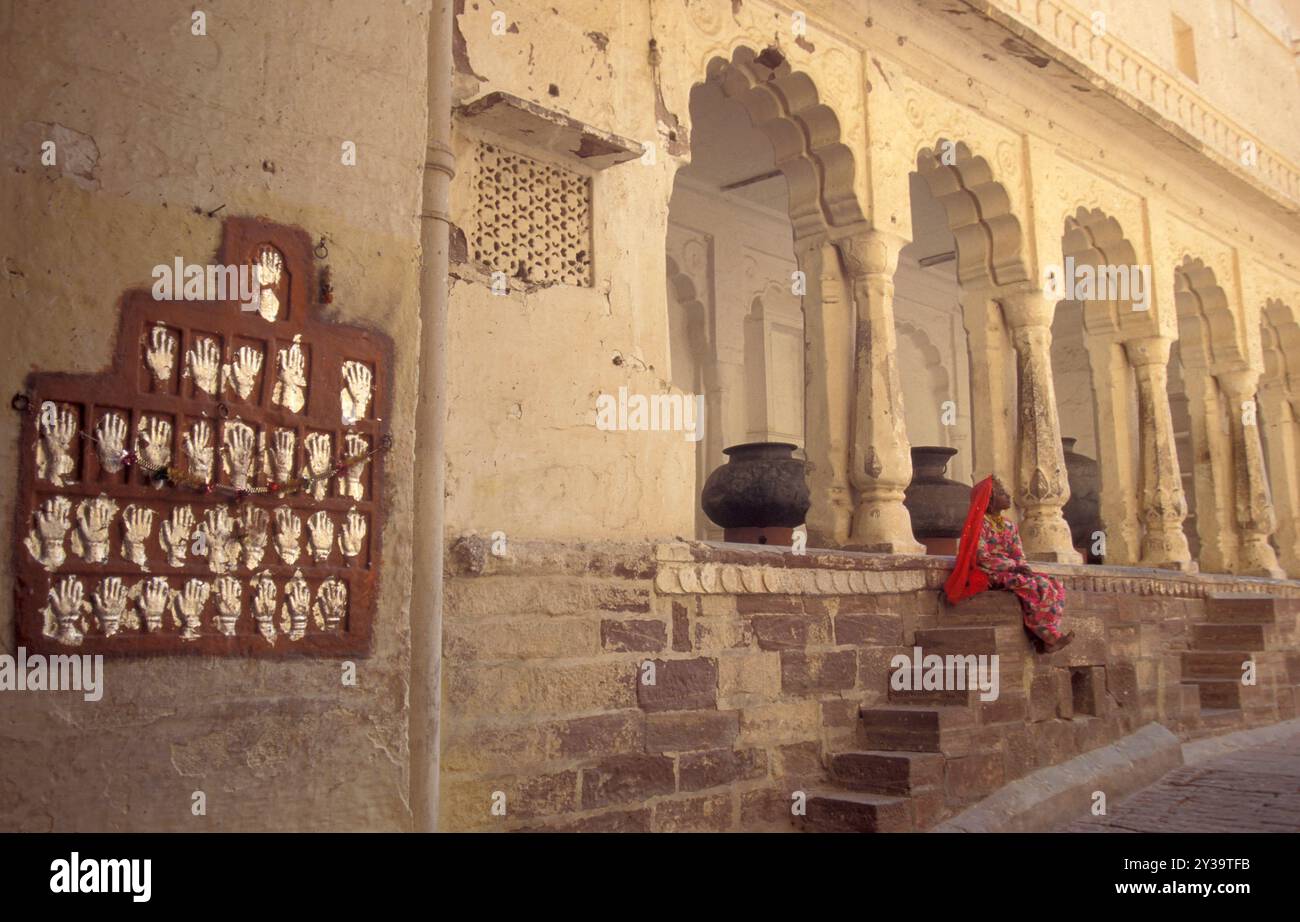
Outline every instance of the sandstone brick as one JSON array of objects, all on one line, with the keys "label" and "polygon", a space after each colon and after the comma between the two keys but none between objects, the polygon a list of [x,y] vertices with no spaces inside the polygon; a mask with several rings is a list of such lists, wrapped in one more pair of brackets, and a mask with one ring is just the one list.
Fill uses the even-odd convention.
[{"label": "sandstone brick", "polygon": [[594,654],[599,651],[598,627],[594,620],[585,618],[451,620],[445,625],[444,654],[448,659],[487,661],[495,660],[574,657]]},{"label": "sandstone brick", "polygon": [[1030,725],[1029,729],[1038,765],[1054,765],[1073,757],[1076,753],[1074,731],[1071,721],[1052,719]]},{"label": "sandstone brick", "polygon": [[557,723],[555,727],[556,751],[560,758],[587,758],[640,750],[644,747],[645,731],[645,715],[638,710],[621,713],[590,716]]},{"label": "sandstone brick", "polygon": [[564,833],[589,832],[652,832],[652,811],[649,807],[635,810],[614,810],[570,820],[551,823],[519,829],[520,832],[541,832]]},{"label": "sandstone brick", "polygon": [[730,829],[734,822],[733,800],[729,792],[700,797],[659,801],[654,808],[654,830],[661,832],[721,832]]},{"label": "sandstone brick", "polygon": [[594,767],[583,769],[581,775],[581,802],[584,809],[630,802],[640,802],[659,794],[673,793],[675,787],[674,766],[672,758],[659,755],[628,754],[607,758]]},{"label": "sandstone brick", "polygon": [[1055,676],[1051,672],[1035,675],[1032,680],[1028,704],[1029,708],[1028,720],[1033,721],[1041,721],[1056,718],[1058,689]]},{"label": "sandstone brick", "polygon": [[859,709],[862,703],[852,698],[826,700],[821,702],[822,727],[853,727],[857,722]]},{"label": "sandstone brick", "polygon": [[818,702],[812,698],[795,701],[745,707],[741,709],[739,746],[762,746],[817,738],[820,731],[820,710]]},{"label": "sandstone brick", "polygon": [[755,641],[752,625],[748,618],[718,618],[709,620],[698,620],[694,626],[694,650],[699,653],[710,654],[728,650],[752,647]]},{"label": "sandstone brick", "polygon": [[600,642],[604,649],[616,652],[661,652],[667,644],[667,626],[664,622],[655,620],[631,620],[621,621],[608,619],[600,621]]},{"label": "sandstone brick", "polygon": [[[448,830],[488,828],[507,824],[511,821],[565,813],[577,809],[577,771],[564,771],[559,773],[467,778],[450,777],[442,779],[441,792],[440,820]],[[504,813],[494,813],[494,807],[503,802],[497,794],[504,795]]]},{"label": "sandstone brick", "polygon": [[768,756],[764,750],[751,748],[742,750],[722,749],[702,752],[684,753],[679,757],[678,770],[680,791],[693,791],[767,777]]},{"label": "sandstone brick", "polygon": [[636,705],[636,663],[601,661],[575,664],[536,663],[476,665],[456,665],[447,669],[446,704],[462,713],[472,713],[482,717],[573,713],[623,709]]},{"label": "sandstone brick", "polygon": [[745,594],[736,597],[736,611],[740,614],[767,613],[803,614],[805,610],[802,597],[798,596],[766,594]]},{"label": "sandstone brick", "polygon": [[830,620],[825,616],[799,615],[755,615],[751,622],[759,648],[768,651],[778,651],[792,649],[802,649],[810,645],[824,645],[830,642]]},{"label": "sandstone brick", "polygon": [[845,650],[822,653],[807,653],[788,651],[781,653],[781,668],[782,690],[789,694],[805,694],[835,691],[851,688],[856,684],[858,667],[856,650]]},{"label": "sandstone brick", "polygon": [[448,620],[508,615],[561,615],[593,610],[649,611],[649,584],[641,585],[624,581],[574,576],[490,576],[475,578],[456,578],[447,580],[445,606]]},{"label": "sandstone brick", "polygon": [[1004,782],[1004,768],[1002,752],[977,753],[958,758],[948,759],[945,764],[945,790],[949,803],[965,803],[982,798],[1001,787]]},{"label": "sandstone brick", "polygon": [[1106,712],[1106,667],[1098,666],[1096,667],[1081,667],[1070,670],[1073,708],[1076,715],[1085,715],[1104,717]]},{"label": "sandstone brick", "polygon": [[740,829],[753,831],[792,831],[791,799],[787,792],[771,788],[762,788],[757,790],[741,792],[740,799]]},{"label": "sandstone brick", "polygon": [[822,745],[817,739],[801,742],[777,746],[773,768],[774,776],[812,781],[823,778],[825,773],[822,757]]},{"label": "sandstone brick", "polygon": [[756,652],[729,652],[719,654],[717,658],[719,669],[719,699],[725,702],[740,696],[772,699],[778,696],[781,690],[781,666],[779,653]]},{"label": "sandstone brick", "polygon": [[1126,709],[1136,708],[1138,701],[1138,692],[1137,671],[1135,665],[1130,662],[1116,662],[1108,665],[1106,673],[1106,685],[1108,694],[1112,696],[1119,706]]},{"label": "sandstone brick", "polygon": [[738,609],[738,596],[726,594],[707,594],[696,597],[696,608],[699,615],[706,618],[721,617],[735,617]]},{"label": "sandstone brick", "polygon": [[539,725],[495,727],[477,727],[453,720],[444,721],[442,741],[441,767],[443,771],[451,773],[475,773],[501,771],[546,762],[550,757],[549,737],[544,727]]},{"label": "sandstone brick", "polygon": [[735,711],[704,711],[665,712],[649,714],[646,719],[645,742],[646,751],[655,753],[705,750],[731,747],[739,731],[739,713]]},{"label": "sandstone brick", "polygon": [[834,620],[834,643],[841,645],[899,646],[903,641],[902,615],[890,613],[862,614],[849,614],[841,613]]},{"label": "sandstone brick", "polygon": [[689,652],[691,648],[690,623],[688,610],[685,604],[674,600],[672,604],[672,649],[677,652]]},{"label": "sandstone brick", "polygon": [[647,684],[645,669],[638,670],[636,693],[639,706],[646,711],[657,711],[711,708],[716,707],[718,688],[718,661],[709,657],[679,660],[654,660],[654,684]]}]

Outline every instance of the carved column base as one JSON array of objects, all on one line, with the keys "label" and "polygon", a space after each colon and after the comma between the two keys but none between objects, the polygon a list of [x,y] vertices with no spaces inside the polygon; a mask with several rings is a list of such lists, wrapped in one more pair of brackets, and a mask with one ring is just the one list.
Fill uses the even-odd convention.
[{"label": "carved column base", "polygon": [[1062,515],[1059,507],[1049,506],[1024,512],[1019,528],[1027,559],[1060,563],[1079,564],[1083,562],[1081,554],[1073,548],[1070,528]]},{"label": "carved column base", "polygon": [[1199,572],[1199,566],[1191,558],[1190,551],[1186,536],[1181,526],[1148,530],[1142,542],[1141,566],[1190,573]]},{"label": "carved column base", "polygon": [[861,495],[853,516],[853,527],[848,548],[867,552],[901,554],[925,554],[925,546],[913,538],[910,515],[903,503],[903,491],[883,491],[869,495]]},{"label": "carved column base", "polygon": [[808,547],[835,548],[844,546],[848,540],[854,510],[851,496],[847,488],[822,484],[821,489],[817,489],[815,474],[810,474],[810,487],[819,499],[811,508],[806,519]]},{"label": "carved column base", "polygon": [[1242,535],[1238,550],[1238,564],[1234,571],[1239,575],[1263,577],[1275,579],[1286,579],[1286,574],[1279,564],[1275,551],[1265,535]]}]

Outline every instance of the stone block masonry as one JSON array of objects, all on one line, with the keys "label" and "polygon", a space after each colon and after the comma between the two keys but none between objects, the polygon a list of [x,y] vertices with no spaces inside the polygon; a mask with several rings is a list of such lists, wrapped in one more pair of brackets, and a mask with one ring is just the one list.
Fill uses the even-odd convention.
[{"label": "stone block masonry", "polygon": [[[951,563],[945,558],[789,551],[706,543],[585,545],[514,541],[505,557],[492,556],[488,539],[468,535],[454,543],[447,584],[442,824],[447,830],[893,830],[930,828],[1016,779],[1113,743],[1155,720],[1186,739],[1278,720],[1294,707],[1294,684],[1285,651],[1295,651],[1300,584],[1144,570],[1041,565],[1067,583],[1067,615],[1080,640],[1051,658],[1034,653],[1021,627],[1018,605],[1010,594],[987,593],[956,609],[941,604],[936,592]],[[1001,692],[993,702],[965,692],[900,692],[889,688],[890,660],[918,645],[935,654],[998,654]],[[1204,705],[1199,690],[1222,683],[1225,662],[1240,650],[1260,663],[1261,680],[1237,708]],[[805,795],[806,815],[791,814],[797,791]]]}]

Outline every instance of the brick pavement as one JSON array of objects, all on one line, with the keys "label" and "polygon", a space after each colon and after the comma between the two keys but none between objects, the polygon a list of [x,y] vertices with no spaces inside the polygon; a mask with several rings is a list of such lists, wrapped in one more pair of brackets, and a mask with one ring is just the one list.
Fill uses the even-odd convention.
[{"label": "brick pavement", "polygon": [[1061,829],[1070,832],[1300,832],[1300,731],[1281,739],[1221,755],[1175,769],[1155,784],[1110,807],[1110,815],[1075,821]]}]

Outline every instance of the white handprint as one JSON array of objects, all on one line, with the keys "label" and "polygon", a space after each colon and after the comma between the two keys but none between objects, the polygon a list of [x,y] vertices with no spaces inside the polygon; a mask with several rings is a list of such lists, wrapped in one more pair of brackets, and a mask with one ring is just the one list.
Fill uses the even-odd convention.
[{"label": "white handprint", "polygon": [[283,263],[279,252],[271,248],[265,248],[261,251],[259,261],[256,267],[260,289],[259,313],[267,322],[274,322],[278,317],[280,310],[280,302],[274,290],[281,278]]},{"label": "white handprint", "polygon": [[342,416],[344,425],[353,425],[356,421],[366,417],[371,395],[373,380],[372,372],[368,366],[360,362],[346,360],[342,367],[344,386],[341,392]]},{"label": "white handprint", "polygon": [[74,646],[82,643],[85,626],[83,616],[91,610],[91,606],[84,598],[84,589],[80,580],[74,576],[67,576],[49,588],[48,604],[44,611],[44,634],[60,643]]},{"label": "white handprint", "polygon": [[201,553],[205,553],[208,558],[210,570],[217,574],[223,574],[235,568],[239,560],[239,548],[238,541],[232,538],[234,522],[226,508],[222,505],[208,509],[204,523],[198,527],[198,533],[203,537]]},{"label": "white handprint", "polygon": [[213,477],[214,457],[211,426],[208,422],[200,420],[193,425],[183,438],[183,448],[189,460],[189,473],[206,484],[210,483]]},{"label": "white handprint", "polygon": [[269,481],[284,484],[293,476],[293,464],[295,456],[296,435],[292,430],[280,429],[274,433],[270,445],[265,451],[263,465]]},{"label": "white handprint", "polygon": [[315,432],[307,434],[304,441],[307,455],[307,463],[302,470],[302,476],[313,479],[310,490],[313,497],[319,501],[326,498],[329,486],[329,474],[332,464],[331,451],[332,453],[331,437],[324,433]]},{"label": "white handprint", "polygon": [[348,594],[346,585],[338,578],[332,577],[318,587],[317,601],[313,609],[314,620],[318,628],[329,631],[336,630],[341,624],[345,615]]},{"label": "white handprint", "polygon": [[356,557],[364,547],[364,542],[367,532],[367,521],[365,516],[353,509],[348,512],[347,519],[341,530],[338,543],[341,551],[345,558]]},{"label": "white handprint", "polygon": [[163,626],[163,617],[171,601],[173,594],[165,577],[156,576],[136,586],[138,596],[137,605],[142,616],[144,629],[149,632],[161,630]]},{"label": "white handprint", "polygon": [[70,409],[48,402],[43,405],[39,420],[39,437],[36,447],[37,471],[40,478],[47,480],[56,486],[64,486],[72,482],[76,465],[70,450],[70,445],[78,430],[78,418]]},{"label": "white handprint", "polygon": [[113,637],[120,629],[128,599],[128,592],[119,577],[108,577],[100,581],[99,587],[92,595],[92,607],[100,632],[106,637]]},{"label": "white handprint", "polygon": [[183,591],[175,595],[174,602],[177,618],[182,627],[180,638],[183,642],[197,640],[200,636],[202,613],[212,590],[204,580],[192,579],[185,586]]},{"label": "white handprint", "polygon": [[[136,452],[144,463],[152,470],[164,469],[170,464],[172,449],[171,445],[172,429],[171,423],[161,417],[144,417],[141,421],[136,441]],[[162,484],[156,482],[155,487],[160,488]]]},{"label": "white handprint", "polygon": [[316,562],[322,562],[330,556],[334,535],[334,525],[328,514],[323,511],[318,511],[308,521],[310,551]]},{"label": "white handprint", "polygon": [[221,369],[221,351],[216,341],[210,338],[201,338],[190,350],[187,356],[189,371],[193,377],[197,388],[210,396],[217,396]]},{"label": "white handprint", "polygon": [[242,586],[236,579],[224,575],[216,581],[217,613],[213,620],[214,625],[222,635],[235,636],[238,619],[242,608]]},{"label": "white handprint", "polygon": [[100,420],[96,428],[97,452],[101,468],[108,473],[118,473],[124,468],[123,459],[126,451],[125,444],[128,432],[127,421],[121,413],[108,412]]},{"label": "white handprint", "polygon": [[247,490],[254,473],[255,437],[253,428],[241,422],[234,422],[225,427],[222,453],[223,469],[229,477],[236,490]]},{"label": "white handprint", "polygon": [[155,381],[160,385],[167,383],[172,378],[177,346],[177,337],[165,327],[158,325],[152,329],[148,348],[146,352],[146,362]]},{"label": "white handprint", "polygon": [[282,508],[277,510],[275,517],[276,526],[275,535],[275,542],[277,553],[285,564],[292,565],[300,556],[300,542],[302,527],[302,520],[289,509]]},{"label": "white handprint", "polygon": [[237,351],[235,359],[225,370],[226,385],[233,388],[241,399],[247,400],[256,386],[257,378],[263,364],[263,355],[260,350],[245,345]]},{"label": "white handprint", "polygon": [[168,555],[168,565],[172,567],[180,567],[185,564],[190,537],[195,521],[193,513],[189,506],[174,507],[169,521],[162,525],[160,543]]},{"label": "white handprint", "polygon": [[65,547],[66,535],[70,528],[69,516],[72,508],[69,500],[60,495],[46,500],[34,516],[36,524],[24,541],[25,546],[36,560],[48,570],[54,571],[66,561],[67,553]]},{"label": "white handprint", "polygon": [[124,537],[122,556],[147,571],[147,543],[152,531],[155,511],[147,507],[138,507],[133,504],[126,508],[123,515]]},{"label": "white handprint", "polygon": [[269,643],[274,644],[276,637],[275,613],[277,589],[274,581],[268,572],[263,572],[252,583],[256,591],[253,603],[253,609],[254,619],[259,632]]},{"label": "white handprint", "polygon": [[[359,502],[364,500],[364,489],[363,478],[365,469],[369,462],[369,458],[363,458],[357,462],[347,466],[343,479],[339,486],[340,492],[345,496]],[[370,447],[368,439],[356,433],[348,433],[345,438],[346,457],[351,458],[358,457],[368,452]]]},{"label": "white handprint", "polygon": [[273,387],[272,400],[276,405],[283,406],[295,413],[300,412],[305,404],[305,389],[307,384],[306,367],[306,358],[300,344],[301,336],[299,333],[288,349],[279,350],[277,363],[279,372],[278,379]]},{"label": "white handprint", "polygon": [[77,507],[77,525],[71,536],[72,551],[89,563],[100,564],[107,562],[109,554],[109,529],[118,508],[117,504],[105,496],[92,500],[83,500]]},{"label": "white handprint", "polygon": [[301,571],[296,571],[293,578],[286,584],[285,591],[286,604],[282,607],[281,618],[281,631],[288,634],[290,642],[300,640],[306,633],[311,602],[311,594],[309,586],[303,577]]},{"label": "white handprint", "polygon": [[243,561],[246,568],[252,570],[259,566],[263,558],[268,540],[269,516],[265,509],[250,506],[245,511],[239,524],[242,535]]}]

